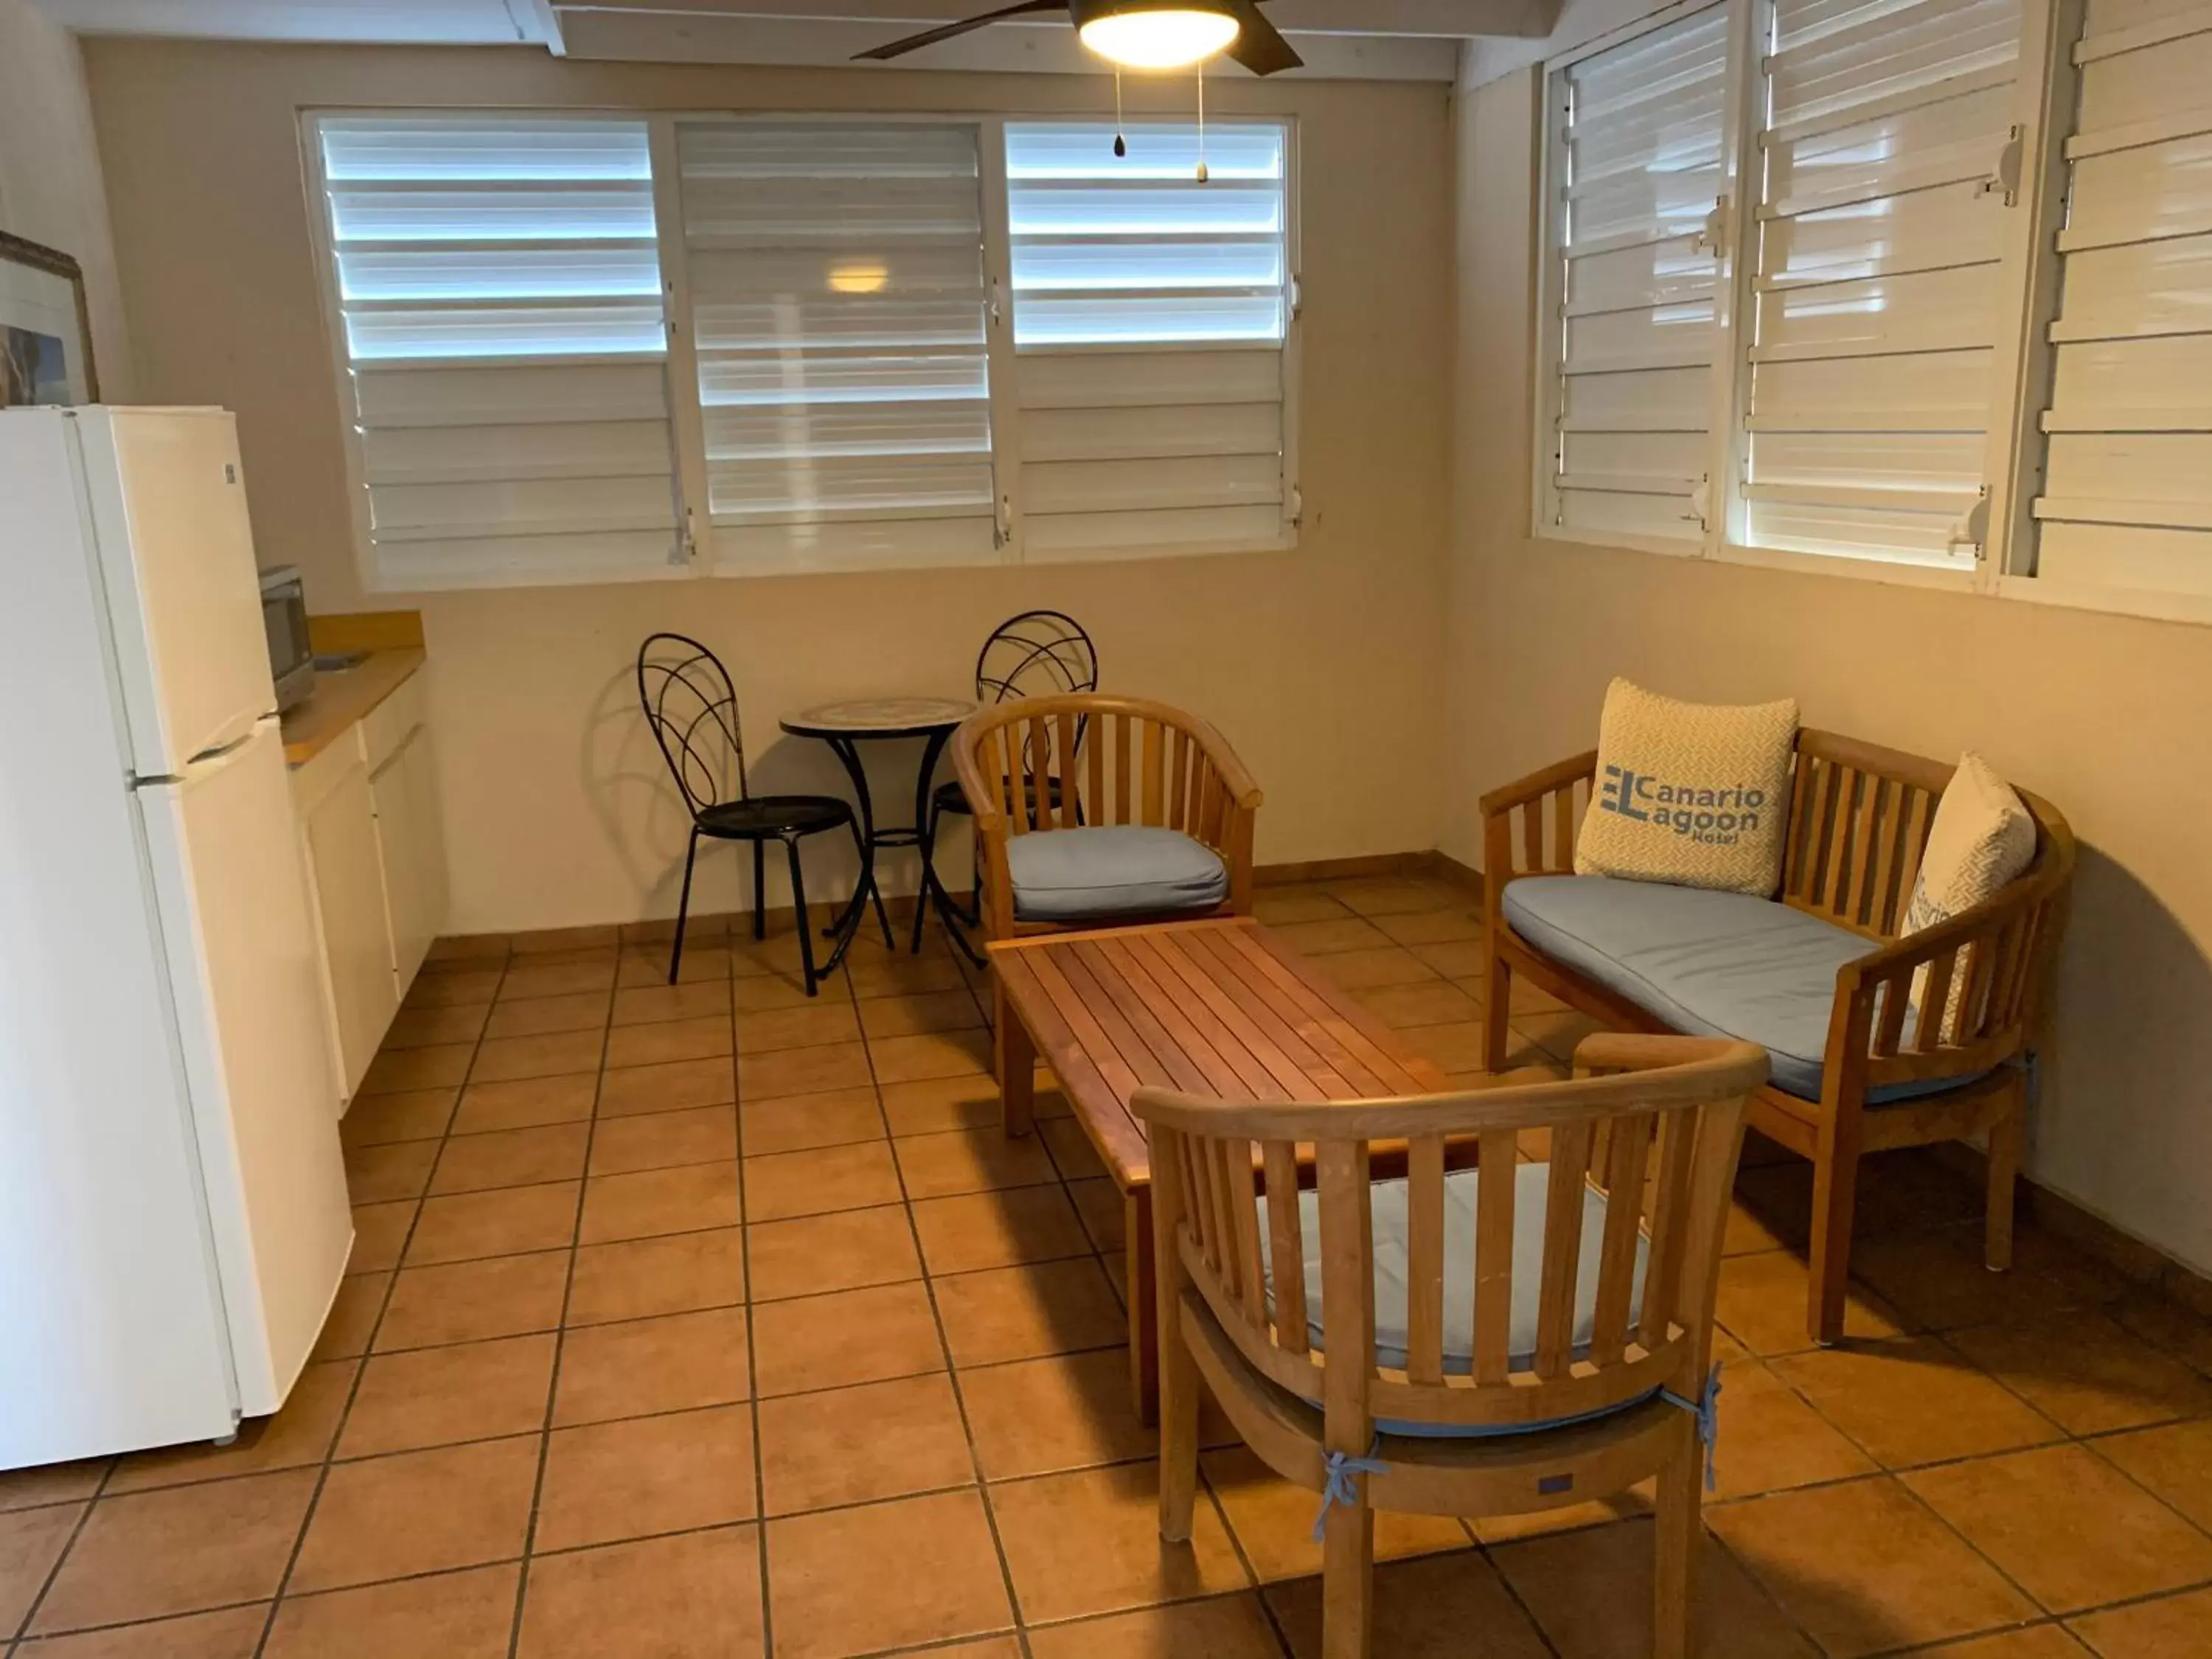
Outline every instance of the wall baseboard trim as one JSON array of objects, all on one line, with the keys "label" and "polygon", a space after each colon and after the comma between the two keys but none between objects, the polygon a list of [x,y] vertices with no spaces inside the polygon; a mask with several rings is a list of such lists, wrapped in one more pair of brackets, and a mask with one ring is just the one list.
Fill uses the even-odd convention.
[{"label": "wall baseboard trim", "polygon": [[[2204,1317],[2212,1318],[2212,1279],[2057,1191],[2023,1175],[2017,1203],[2029,1219],[2129,1280]],[[1941,1164],[1979,1187],[1986,1182],[1986,1158],[1982,1150],[1968,1142],[1949,1142],[1924,1149]]]}]

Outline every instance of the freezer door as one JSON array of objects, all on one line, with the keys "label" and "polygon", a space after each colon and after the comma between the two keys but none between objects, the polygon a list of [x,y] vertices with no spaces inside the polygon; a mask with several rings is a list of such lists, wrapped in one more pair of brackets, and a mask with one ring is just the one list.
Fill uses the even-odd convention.
[{"label": "freezer door", "polygon": [[259,600],[258,579],[232,416],[216,410],[88,409],[78,415],[102,586],[106,592],[136,775],[177,776],[194,756],[231,744],[276,706]]},{"label": "freezer door", "polygon": [[321,1000],[306,879],[276,722],[268,719],[234,749],[191,764],[179,780],[137,789],[147,830],[222,1285],[228,1311],[242,1409],[249,1416],[273,1412],[283,1401],[314,1343],[343,1272],[353,1235],[337,1126],[337,1084]]}]

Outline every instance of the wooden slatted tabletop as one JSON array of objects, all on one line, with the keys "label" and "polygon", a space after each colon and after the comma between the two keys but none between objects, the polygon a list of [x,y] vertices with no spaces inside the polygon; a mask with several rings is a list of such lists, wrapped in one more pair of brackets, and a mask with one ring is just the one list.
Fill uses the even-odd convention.
[{"label": "wooden slatted tabletop", "polygon": [[1155,1387],[1149,1152],[1144,1130],[1129,1109],[1140,1085],[1261,1103],[1346,1101],[1443,1092],[1450,1086],[1443,1073],[1258,921],[1235,916],[996,941],[988,947],[998,984],[1000,1071],[1007,1133],[1020,1136],[1033,1127],[1034,1062],[1042,1056],[1126,1200],[1133,1384],[1149,1421]]}]

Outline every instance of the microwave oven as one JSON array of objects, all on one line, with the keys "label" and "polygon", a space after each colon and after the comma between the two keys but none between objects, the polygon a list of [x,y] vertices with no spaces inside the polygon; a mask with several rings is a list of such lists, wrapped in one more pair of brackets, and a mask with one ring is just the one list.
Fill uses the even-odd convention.
[{"label": "microwave oven", "polygon": [[296,568],[286,567],[261,572],[260,585],[264,631],[279,713],[289,710],[306,699],[314,687],[315,668],[301,579]]}]

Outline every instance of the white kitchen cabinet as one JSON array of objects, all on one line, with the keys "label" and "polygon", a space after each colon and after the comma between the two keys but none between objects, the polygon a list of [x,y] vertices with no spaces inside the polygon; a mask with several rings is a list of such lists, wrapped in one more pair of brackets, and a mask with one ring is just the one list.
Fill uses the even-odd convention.
[{"label": "white kitchen cabinet", "polygon": [[402,738],[398,746],[371,775],[371,790],[397,984],[403,996],[421,966],[443,920],[445,907],[445,865],[428,727],[418,726]]},{"label": "white kitchen cabinet", "polygon": [[392,951],[370,776],[357,729],[349,731],[293,773],[294,796],[310,867],[325,961],[330,1017],[339,1052],[344,1095],[354,1096],[397,1011],[401,994]]},{"label": "white kitchen cabinet", "polygon": [[420,681],[410,678],[293,774],[294,796],[313,881],[325,960],[329,1017],[341,1057],[345,1097],[354,1097],[447,915],[447,883],[434,756]]}]

